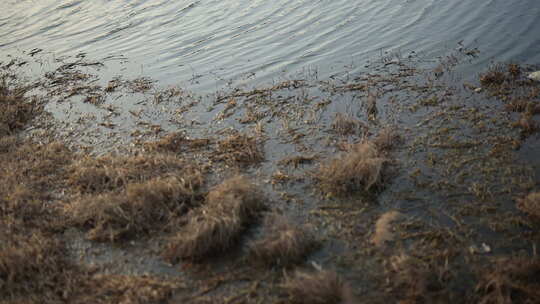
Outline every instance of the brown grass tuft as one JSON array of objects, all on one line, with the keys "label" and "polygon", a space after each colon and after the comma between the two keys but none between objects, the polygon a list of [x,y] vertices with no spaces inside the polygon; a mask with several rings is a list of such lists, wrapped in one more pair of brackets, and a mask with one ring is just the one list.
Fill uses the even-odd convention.
[{"label": "brown grass tuft", "polygon": [[334,304],[350,304],[354,303],[352,292],[350,286],[341,279],[338,274],[332,271],[303,272],[297,271],[293,277],[286,277],[282,286],[286,290],[290,297],[291,303],[302,304],[326,304],[330,303]]},{"label": "brown grass tuft", "polygon": [[398,133],[396,133],[395,128],[391,127],[386,127],[381,130],[377,136],[373,141],[373,142],[378,149],[382,151],[387,150],[389,150],[396,146],[399,142],[400,141],[400,137]]},{"label": "brown grass tuft", "polygon": [[539,126],[533,118],[533,117],[534,116],[529,113],[523,113],[518,121],[513,124],[514,127],[522,129],[520,131],[520,132],[523,137],[526,137],[538,131],[540,128]]},{"label": "brown grass tuft", "polygon": [[256,137],[238,133],[237,134],[233,134],[222,140],[218,141],[218,145],[213,157],[214,160],[219,161],[223,161],[230,165],[251,165],[259,163],[264,160],[264,153],[261,142]]},{"label": "brown grass tuft", "polygon": [[88,239],[102,241],[115,241],[146,233],[153,229],[164,228],[171,219],[185,214],[197,201],[197,191],[203,181],[199,174],[191,175],[153,179],[145,182],[129,184],[123,192],[114,192],[98,195],[85,196],[67,205],[64,211],[74,224],[89,228]]},{"label": "brown grass tuft", "polygon": [[273,213],[265,217],[263,231],[266,233],[262,239],[254,241],[250,244],[250,255],[255,262],[271,266],[275,265],[280,266],[288,267],[302,262],[307,255],[318,245],[313,235],[309,233],[306,227],[298,226],[291,224],[289,220],[282,215]]},{"label": "brown grass tuft", "polygon": [[[442,273],[438,273],[422,260],[416,258],[405,254],[391,256],[389,264],[389,270],[391,275],[388,280],[391,290],[401,299],[400,303],[442,303],[436,299],[446,298],[447,291],[443,282]],[[449,301],[442,301],[443,304]]]},{"label": "brown grass tuft", "polygon": [[0,108],[2,109],[0,112],[0,137],[10,135],[23,128],[28,122],[42,111],[42,107],[36,100],[30,99],[25,97],[26,89],[19,87],[13,88],[8,82],[6,76],[0,78]]},{"label": "brown grass tuft", "polygon": [[535,193],[531,193],[526,197],[522,199],[518,200],[517,207],[530,215],[540,219],[540,192],[533,192]]},{"label": "brown grass tuft", "polygon": [[333,121],[331,126],[333,130],[337,133],[341,135],[361,135],[361,131],[365,128],[361,121],[351,116],[341,113],[336,113]]},{"label": "brown grass tuft", "polygon": [[72,288],[69,281],[72,274],[69,270],[73,267],[67,263],[65,259],[66,253],[63,243],[35,232],[28,235],[10,234],[0,236],[0,298],[5,301],[12,301],[12,303],[19,303],[23,301],[27,303],[60,303],[62,299],[62,294],[69,294]]},{"label": "brown grass tuft", "polygon": [[181,132],[174,132],[163,137],[159,140],[154,142],[146,143],[145,148],[151,151],[166,152],[180,153],[180,152],[196,150],[209,145],[211,140],[207,139],[191,139],[187,137]]},{"label": "brown grass tuft", "polygon": [[488,70],[488,71],[480,75],[480,82],[482,86],[488,86],[486,87],[495,86],[499,86],[503,84],[506,79],[506,76],[503,70],[503,66],[497,65],[492,67]]},{"label": "brown grass tuft", "polygon": [[174,262],[181,258],[195,260],[199,260],[217,253],[224,252],[234,245],[248,224],[252,221],[262,207],[264,198],[261,192],[246,177],[236,176],[225,181],[213,189],[208,195],[207,203],[193,213],[183,230],[170,239],[169,246],[164,254],[166,258]]},{"label": "brown grass tuft", "polygon": [[491,269],[484,271],[481,275],[480,281],[476,288],[482,297],[479,304],[501,304],[524,303],[537,303],[540,299],[540,260],[537,258],[529,258],[521,257],[519,258],[503,258],[496,261]]},{"label": "brown grass tuft", "polygon": [[176,282],[164,281],[158,278],[143,276],[138,277],[125,275],[107,275],[99,274],[91,277],[80,287],[86,289],[69,303],[111,303],[134,304],[161,303],[168,303],[168,301],[173,295],[174,290],[184,286]]},{"label": "brown grass tuft", "polygon": [[508,73],[514,78],[518,78],[521,74],[521,69],[519,65],[517,64],[511,63],[507,65]]},{"label": "brown grass tuft", "polygon": [[328,196],[338,195],[342,195],[362,189],[368,191],[374,187],[382,184],[382,169],[387,160],[381,156],[375,145],[369,142],[363,142],[352,146],[346,153],[321,165],[315,175],[315,177],[318,181],[318,185],[321,191]]},{"label": "brown grass tuft", "polygon": [[177,156],[165,154],[143,154],[145,155],[125,156],[108,155],[95,158],[90,156],[82,158],[70,166],[68,182],[71,187],[81,193],[97,193],[116,190],[125,186],[131,182],[142,182],[160,176],[175,174],[182,174],[190,177],[200,176],[199,169],[191,165]]},{"label": "brown grass tuft", "polygon": [[28,228],[52,228],[55,221],[60,220],[55,214],[55,210],[46,204],[61,194],[65,172],[64,168],[71,160],[73,153],[63,145],[58,143],[44,144],[35,143],[28,140],[9,140],[14,145],[0,153],[0,217],[16,219]]},{"label": "brown grass tuft", "polygon": [[375,231],[372,237],[371,241],[375,246],[380,247],[384,245],[388,241],[392,241],[394,238],[394,234],[392,230],[392,223],[400,218],[403,215],[399,212],[394,210],[395,211],[390,211],[385,213],[380,216],[375,225]]}]

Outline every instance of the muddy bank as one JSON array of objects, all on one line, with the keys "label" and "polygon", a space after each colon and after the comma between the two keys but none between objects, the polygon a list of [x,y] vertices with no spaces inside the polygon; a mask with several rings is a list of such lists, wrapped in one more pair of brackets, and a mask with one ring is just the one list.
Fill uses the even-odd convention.
[{"label": "muddy bank", "polygon": [[25,77],[24,67],[34,56],[1,63],[0,102],[5,110],[0,117],[1,202],[0,293],[6,303],[309,303],[448,302],[483,303],[533,303],[538,301],[538,263],[539,157],[522,152],[538,149],[540,84],[526,77],[538,67],[501,63],[480,72],[475,82],[463,82],[453,69],[474,60],[479,50],[460,49],[433,63],[392,55],[373,62],[368,73],[356,75],[344,72],[340,77],[320,80],[314,75],[281,81],[251,90],[236,89],[200,96],[179,87],[162,88],[150,79],[98,78],[102,63],[79,58],[64,61],[38,77]]}]

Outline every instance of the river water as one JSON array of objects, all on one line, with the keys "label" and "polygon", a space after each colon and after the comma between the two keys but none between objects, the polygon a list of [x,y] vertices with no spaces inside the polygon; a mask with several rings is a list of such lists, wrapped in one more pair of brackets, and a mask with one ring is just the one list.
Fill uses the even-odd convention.
[{"label": "river water", "polygon": [[272,0],[176,0],[94,0],[90,1],[58,0],[5,0],[0,3],[0,56],[40,48],[59,56],[83,53],[95,59],[121,55],[130,60],[124,69],[149,76],[166,84],[188,84],[202,91],[215,89],[229,82],[238,85],[269,81],[290,73],[307,70],[316,71],[318,76],[326,77],[346,67],[350,70],[361,69],[365,62],[387,52],[399,52],[405,56],[413,52],[433,59],[453,48],[461,41],[467,46],[479,47],[483,58],[474,64],[484,65],[490,61],[515,61],[529,63],[540,63],[540,2],[533,0],[508,1],[502,0],[463,1],[421,0]]}]

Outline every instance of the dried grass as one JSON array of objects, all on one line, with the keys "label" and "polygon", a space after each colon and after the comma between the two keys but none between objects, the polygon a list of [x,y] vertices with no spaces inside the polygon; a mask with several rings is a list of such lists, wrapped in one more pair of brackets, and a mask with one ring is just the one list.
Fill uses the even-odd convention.
[{"label": "dried grass", "polygon": [[375,225],[375,231],[372,237],[371,242],[378,247],[382,247],[385,243],[394,239],[394,234],[392,230],[392,223],[400,218],[403,215],[397,211],[390,211],[381,215],[377,221]]},{"label": "dried grass", "polygon": [[[401,254],[390,257],[389,270],[391,275],[388,281],[393,292],[401,299],[400,303],[441,303],[440,299],[447,298],[446,294],[447,292],[442,281],[441,275],[434,270],[425,262],[421,260],[405,254]],[[449,301],[442,301],[443,304]]]},{"label": "dried grass", "polygon": [[524,303],[538,303],[540,300],[540,261],[537,257],[533,258],[519,257],[521,258],[504,258],[496,260],[491,269],[483,271],[476,289],[481,294],[480,304],[501,304]]},{"label": "dried grass", "polygon": [[361,135],[362,130],[365,128],[361,121],[349,115],[341,113],[336,113],[333,121],[331,126],[333,130],[337,133],[341,135]]},{"label": "dried grass", "polygon": [[148,143],[145,144],[145,148],[150,151],[167,152],[180,153],[180,152],[196,150],[207,146],[211,143],[209,139],[191,139],[185,136],[185,134],[181,132],[174,132],[163,137],[157,141]]},{"label": "dried grass", "polygon": [[138,277],[123,275],[94,275],[87,281],[82,284],[83,292],[72,299],[69,303],[81,304],[86,303],[106,304],[111,303],[134,304],[167,303],[173,295],[174,290],[184,287],[181,283],[165,281],[158,278],[143,276]]},{"label": "dried grass", "polygon": [[118,193],[114,192],[98,195],[85,196],[67,205],[64,211],[74,224],[89,228],[88,239],[102,241],[116,241],[131,238],[141,234],[145,234],[154,229],[165,228],[172,219],[183,215],[199,200],[197,191],[203,183],[202,175],[197,174],[160,178],[156,178],[145,182],[129,184],[124,191]]},{"label": "dried grass", "polygon": [[182,159],[174,155],[164,154],[140,154],[142,155],[128,156],[107,155],[95,158],[88,156],[80,159],[71,165],[69,171],[69,186],[80,193],[97,193],[116,190],[125,186],[131,182],[142,182],[160,176],[180,174],[192,177],[197,175],[200,179],[200,168],[188,163]]},{"label": "dried grass", "polygon": [[11,232],[0,237],[0,297],[3,301],[15,303],[63,303],[63,297],[69,295],[73,290],[72,276],[74,276],[73,267],[65,260],[66,252],[62,243],[54,239],[36,232],[32,232],[26,236]]},{"label": "dried grass", "polygon": [[393,127],[384,127],[373,140],[373,144],[381,151],[389,150],[396,146],[400,141],[400,137],[399,135]]},{"label": "dried grass", "polygon": [[238,133],[237,134],[233,134],[222,140],[218,141],[218,146],[212,157],[215,161],[223,161],[229,165],[244,165],[242,166],[257,164],[264,160],[264,153],[262,143],[256,137]]},{"label": "dried grass", "polygon": [[480,82],[482,86],[488,86],[486,87],[494,86],[498,86],[502,85],[505,81],[506,80],[506,76],[504,72],[504,67],[500,65],[494,65],[496,66],[491,67],[488,71],[480,75]]},{"label": "dried grass", "polygon": [[322,164],[314,175],[318,182],[318,185],[321,191],[328,196],[349,194],[349,193],[360,190],[368,191],[377,186],[382,185],[382,170],[387,160],[381,156],[375,145],[369,142],[363,142],[351,146],[347,152],[336,158],[331,160],[324,164]]},{"label": "dried grass", "polygon": [[330,303],[334,304],[350,304],[355,303],[350,286],[341,279],[338,274],[332,271],[327,271],[307,272],[297,271],[293,277],[286,277],[282,287],[286,290],[289,295],[291,303],[302,304],[326,304]]},{"label": "dried grass", "polygon": [[535,192],[531,193],[526,197],[522,199],[518,200],[517,207],[528,214],[537,218],[540,219],[540,192]]},{"label": "dried grass", "polygon": [[263,227],[264,235],[262,239],[254,241],[250,244],[250,255],[255,262],[271,266],[278,266],[289,267],[302,262],[305,258],[317,245],[317,243],[313,235],[309,233],[307,227],[293,225],[285,216],[273,213],[265,217]]},{"label": "dried grass", "polygon": [[264,196],[246,177],[236,176],[225,181],[210,191],[206,204],[192,214],[187,224],[182,231],[170,239],[169,245],[163,256],[174,262],[180,259],[200,260],[215,254],[224,252],[231,248],[238,240],[241,234],[250,222],[252,222],[263,206]]},{"label": "dried grass", "polygon": [[42,107],[36,100],[30,99],[25,97],[26,89],[22,87],[15,87],[8,83],[7,77],[0,77],[0,108],[2,109],[0,112],[0,137],[10,135],[21,129],[32,119],[37,115],[42,112]]},{"label": "dried grass", "polygon": [[40,227],[44,229],[53,228],[55,222],[60,221],[53,208],[47,207],[47,203],[55,198],[62,187],[65,176],[64,166],[71,161],[73,153],[63,145],[58,143],[44,144],[35,143],[28,140],[8,140],[14,145],[5,149],[0,155],[0,211],[0,215],[6,218],[11,218],[19,220],[25,227],[32,228]]}]

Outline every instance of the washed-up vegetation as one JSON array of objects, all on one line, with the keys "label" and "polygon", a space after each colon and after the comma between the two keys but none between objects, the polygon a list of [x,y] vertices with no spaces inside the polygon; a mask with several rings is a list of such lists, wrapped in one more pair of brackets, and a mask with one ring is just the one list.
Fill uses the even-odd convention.
[{"label": "washed-up vegetation", "polygon": [[355,303],[351,288],[336,272],[328,270],[323,271],[318,271],[314,272],[300,271],[295,272],[294,275],[286,277],[283,287],[287,292],[292,303],[305,304],[316,304],[331,303],[350,304]]},{"label": "washed-up vegetation", "polygon": [[305,227],[292,224],[290,220],[279,214],[273,213],[266,216],[264,220],[263,229],[264,234],[261,239],[253,241],[250,245],[250,255],[255,263],[272,266],[282,266],[286,267],[301,263],[307,256],[311,252],[317,247],[317,241],[312,233]]},{"label": "washed-up vegetation", "polygon": [[153,230],[167,228],[170,222],[183,215],[196,204],[199,199],[197,191],[201,184],[200,172],[190,172],[190,174],[153,179],[142,183],[132,183],[127,185],[125,191],[86,196],[77,199],[65,207],[65,214],[76,224],[88,230],[88,239],[102,241],[116,241],[132,237],[141,234],[148,233]]},{"label": "washed-up vegetation", "polygon": [[248,224],[256,218],[258,213],[264,206],[264,196],[257,187],[244,177],[236,176],[225,181],[210,191],[206,203],[189,215],[189,221],[178,234],[170,239],[165,255],[170,261],[175,261],[181,258],[186,259],[199,260],[217,253],[223,253],[232,247],[238,240]]},{"label": "washed-up vegetation", "polygon": [[512,258],[502,258],[494,262],[489,269],[484,270],[481,275],[480,281],[476,289],[483,295],[478,303],[484,304],[500,304],[523,303],[532,303],[537,302],[540,298],[540,260],[536,257],[529,258],[527,257],[516,257]]},{"label": "washed-up vegetation", "polygon": [[342,195],[361,190],[369,191],[374,188],[382,185],[382,177],[383,167],[387,161],[380,153],[373,143],[367,141],[349,146],[347,151],[340,156],[322,164],[314,175],[317,180],[319,189],[327,196]]},{"label": "washed-up vegetation", "polygon": [[536,218],[540,219],[540,192],[533,192],[528,195],[524,198],[519,200],[518,203],[518,208],[532,216],[536,217]]},{"label": "washed-up vegetation", "polygon": [[459,63],[459,56],[471,57],[475,52],[458,51],[427,68],[409,58],[382,58],[372,72],[327,80],[289,80],[251,90],[238,89],[198,98],[182,88],[159,89],[150,78],[100,79],[91,71],[101,63],[79,59],[62,61],[56,70],[31,83],[16,76],[13,65],[1,66],[0,103],[5,110],[0,115],[0,298],[7,303],[394,303],[539,303],[537,268],[538,218],[537,135],[540,84],[526,77],[535,68],[513,64],[493,65],[473,83],[456,84],[451,72]]}]

